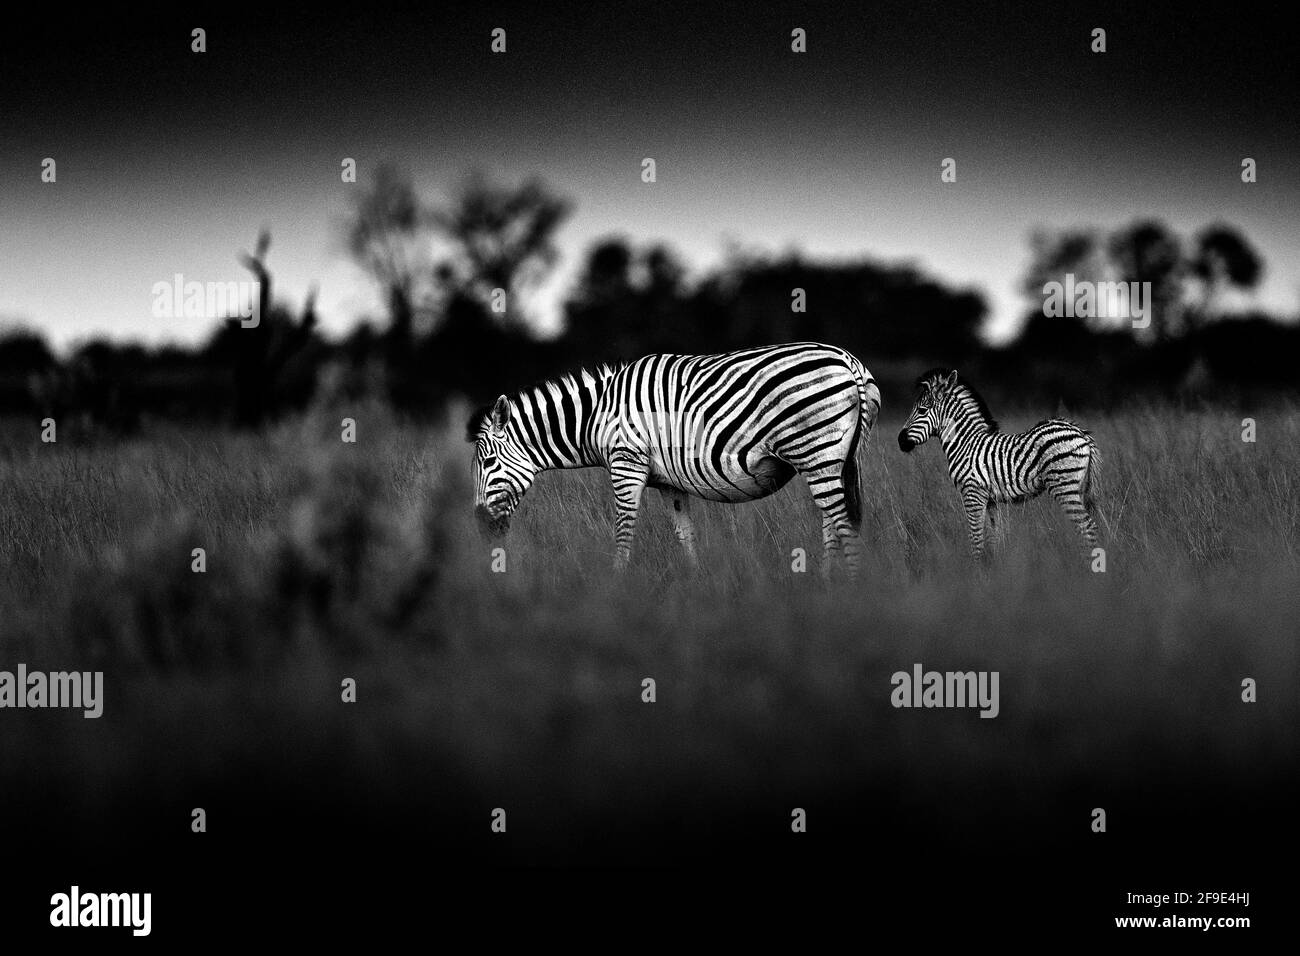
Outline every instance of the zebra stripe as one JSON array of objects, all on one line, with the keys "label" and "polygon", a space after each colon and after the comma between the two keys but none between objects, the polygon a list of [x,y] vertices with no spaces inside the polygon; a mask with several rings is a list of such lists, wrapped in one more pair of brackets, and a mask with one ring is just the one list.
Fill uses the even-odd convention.
[{"label": "zebra stripe", "polygon": [[783,487],[796,473],[804,475],[823,517],[823,545],[828,561],[841,546],[850,572],[857,572],[861,505],[856,450],[869,434],[880,409],[880,392],[867,369],[843,349],[812,343],[796,343],[711,355],[650,355],[626,364],[577,372],[507,397],[471,417],[467,437],[475,443],[476,511],[490,530],[503,534],[524,493],[542,470],[602,466],[610,472],[616,502],[615,565],[623,568],[629,561],[642,490],[649,485],[671,500],[675,531],[693,563],[695,534],[688,510],[690,497],[733,503],[760,499]]},{"label": "zebra stripe", "polygon": [[981,397],[967,384],[957,382],[957,372],[934,369],[917,380],[919,392],[911,414],[898,436],[899,448],[906,453],[936,434],[940,436],[951,476],[966,513],[972,553],[978,557],[984,552],[985,518],[996,531],[995,508],[996,503],[1025,501],[1047,491],[1056,499],[1090,546],[1096,543],[1097,535],[1091,492],[1092,471],[1100,455],[1090,434],[1069,421],[1054,419],[1041,422],[1023,433],[1002,433]]}]

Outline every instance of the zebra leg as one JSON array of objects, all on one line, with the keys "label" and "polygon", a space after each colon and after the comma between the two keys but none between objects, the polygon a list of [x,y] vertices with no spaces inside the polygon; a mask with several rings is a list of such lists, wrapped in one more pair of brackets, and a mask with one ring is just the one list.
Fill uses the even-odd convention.
[{"label": "zebra leg", "polygon": [[1049,491],[1062,507],[1068,517],[1073,521],[1086,542],[1091,547],[1097,543],[1097,526],[1093,516],[1083,497],[1079,483],[1075,482],[1058,482],[1049,486]]},{"label": "zebra leg", "polygon": [[963,507],[967,516],[971,555],[976,558],[981,558],[984,553],[985,523],[988,501],[988,497],[981,489],[969,488],[963,492]]},{"label": "zebra leg", "polygon": [[699,565],[695,546],[696,536],[695,527],[690,515],[689,496],[680,492],[661,488],[660,492],[665,501],[670,504],[674,530],[683,547],[689,564],[693,567]]},{"label": "zebra leg", "polygon": [[842,546],[846,568],[851,577],[856,577],[859,569],[860,540],[857,529],[849,518],[842,470],[838,464],[830,464],[804,474],[815,501],[823,512],[823,538],[824,552],[823,577],[828,577],[837,546]]},{"label": "zebra leg", "polygon": [[824,554],[821,570],[822,579],[829,581],[834,556],[839,550],[839,537],[833,517],[828,512],[823,512],[822,519],[822,530]]},{"label": "zebra leg", "polygon": [[649,469],[648,462],[634,455],[616,453],[611,456],[609,468],[615,496],[616,506],[614,567],[616,571],[623,571],[630,561],[632,545],[641,495],[647,481]]}]

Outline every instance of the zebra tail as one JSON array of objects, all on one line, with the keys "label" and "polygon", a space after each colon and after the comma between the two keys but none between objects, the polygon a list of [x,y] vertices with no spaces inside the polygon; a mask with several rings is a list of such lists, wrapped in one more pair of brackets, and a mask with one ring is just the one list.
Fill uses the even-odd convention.
[{"label": "zebra tail", "polygon": [[857,449],[865,444],[858,435],[855,439],[850,454],[845,462],[842,479],[844,485],[845,503],[848,519],[855,530],[860,527],[862,519],[862,501],[863,495],[862,470],[857,460]]},{"label": "zebra tail", "polygon": [[862,519],[862,506],[864,491],[861,465],[858,460],[859,450],[865,450],[881,406],[881,397],[879,389],[873,381],[867,381],[865,369],[855,361],[850,363],[858,387],[859,397],[859,427],[846,461],[843,476],[848,517],[855,530],[860,527]]},{"label": "zebra tail", "polygon": [[1094,502],[1093,495],[1093,487],[1097,470],[1101,463],[1102,456],[1099,447],[1090,432],[1084,430],[1083,433],[1089,448],[1089,459],[1088,466],[1083,479],[1081,492],[1085,506],[1091,508]]},{"label": "zebra tail", "polygon": [[860,434],[868,438],[877,419],[881,406],[881,392],[874,381],[866,382],[861,377],[862,371],[860,367],[857,371],[859,376],[859,386],[861,429]]}]

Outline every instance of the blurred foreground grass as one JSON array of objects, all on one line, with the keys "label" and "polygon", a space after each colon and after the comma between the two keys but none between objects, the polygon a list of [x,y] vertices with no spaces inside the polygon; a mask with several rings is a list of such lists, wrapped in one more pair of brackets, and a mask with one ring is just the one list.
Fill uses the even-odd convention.
[{"label": "blurred foreground grass", "polygon": [[[1260,413],[1258,442],[1242,443],[1237,413],[1154,408],[1079,420],[1095,433],[1104,456],[1097,490],[1108,569],[1094,574],[1073,529],[1049,499],[1003,511],[1007,531],[983,567],[967,559],[964,525],[937,446],[903,457],[892,442],[901,419],[885,416],[866,454],[865,572],[860,582],[820,582],[820,522],[800,480],[767,501],[735,507],[696,502],[703,562],[694,574],[681,564],[662,501],[646,495],[631,574],[610,574],[612,501],[603,471],[542,475],[503,543],[480,540],[471,520],[467,447],[457,433],[399,423],[377,407],[356,410],[358,444],[339,442],[338,415],[317,414],[259,435],[160,429],[127,444],[38,443],[35,429],[8,430],[0,456],[0,668],[105,670],[104,718],[27,710],[0,714],[0,751],[15,804],[46,801],[95,821],[146,788],[154,804],[198,805],[206,788],[248,779],[265,793],[330,779],[362,804],[511,805],[540,826],[569,814],[652,819],[746,797],[789,807],[816,795],[874,793],[919,817],[953,818],[954,793],[973,800],[982,785],[1030,808],[1059,793],[1104,794],[1188,765],[1250,788],[1292,766],[1297,742],[1297,639],[1300,635],[1300,410]],[[1000,671],[1001,715],[991,721],[971,711],[893,710],[889,675],[919,662],[928,669]],[[1240,703],[1242,678],[1258,680],[1260,703]],[[341,678],[358,680],[357,704],[340,703]],[[808,551],[808,573],[791,572],[793,548]],[[194,547],[207,549],[207,573],[190,571]],[[641,703],[643,678],[657,681],[657,703]],[[491,572],[495,546],[505,547],[506,572]],[[1023,427],[1038,418],[1010,416],[1004,427]]]}]

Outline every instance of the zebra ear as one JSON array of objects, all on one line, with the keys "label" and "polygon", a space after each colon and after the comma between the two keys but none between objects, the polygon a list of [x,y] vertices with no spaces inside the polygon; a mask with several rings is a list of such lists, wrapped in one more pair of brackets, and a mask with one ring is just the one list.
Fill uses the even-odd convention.
[{"label": "zebra ear", "polygon": [[503,430],[510,420],[510,405],[505,395],[501,395],[496,401],[491,412],[491,420],[493,429],[499,431]]},{"label": "zebra ear", "polygon": [[956,385],[958,376],[957,370],[953,369],[947,377],[945,384],[949,387]]}]

